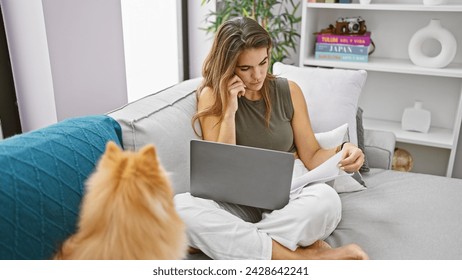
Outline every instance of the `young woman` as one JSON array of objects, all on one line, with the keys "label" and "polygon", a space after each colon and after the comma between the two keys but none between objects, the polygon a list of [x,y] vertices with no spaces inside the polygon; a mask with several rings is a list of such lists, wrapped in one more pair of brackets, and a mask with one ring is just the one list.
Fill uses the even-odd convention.
[{"label": "young woman", "polygon": [[[192,123],[199,121],[204,140],[271,149],[294,153],[296,164],[294,168],[294,176],[298,176],[318,166],[343,148],[343,158],[339,164],[342,169],[350,172],[359,170],[364,160],[363,152],[352,144],[348,143],[333,149],[321,149],[312,130],[304,97],[300,89],[295,83],[282,78],[277,78],[268,73],[272,43],[268,33],[254,20],[247,18],[236,18],[223,23],[217,33],[211,50],[204,63],[203,70],[204,81],[198,90],[198,109]],[[305,188],[282,209],[269,212],[261,209],[225,203],[194,197],[187,193],[176,195],[175,202],[178,212],[187,225],[191,250],[200,250],[213,259],[368,259],[367,255],[359,246],[352,244],[338,248],[332,248],[324,241],[335,229],[341,218],[341,201],[334,189],[325,184],[315,184]]]}]

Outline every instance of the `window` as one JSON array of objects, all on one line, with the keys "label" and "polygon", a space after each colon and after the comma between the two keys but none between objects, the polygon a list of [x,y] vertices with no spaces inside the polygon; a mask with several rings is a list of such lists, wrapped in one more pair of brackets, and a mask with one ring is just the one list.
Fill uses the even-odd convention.
[{"label": "window", "polygon": [[140,98],[175,84],[182,80],[183,67],[182,50],[182,39],[181,12],[182,5],[180,0],[171,1],[159,0],[122,0],[122,15],[125,56],[125,61],[127,84],[128,100],[129,102]]}]

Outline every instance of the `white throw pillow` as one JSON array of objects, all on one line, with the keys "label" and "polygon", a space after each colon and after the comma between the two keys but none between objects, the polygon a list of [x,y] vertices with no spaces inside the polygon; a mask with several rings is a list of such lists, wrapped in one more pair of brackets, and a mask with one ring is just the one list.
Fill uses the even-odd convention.
[{"label": "white throw pillow", "polygon": [[332,130],[327,132],[315,133],[315,137],[319,144],[321,148],[326,149],[330,149],[336,147],[341,144],[345,141],[348,141],[348,123],[346,123]]},{"label": "white throw pillow", "polygon": [[273,65],[273,73],[278,76],[283,77],[295,82],[302,90],[306,100],[308,108],[311,123],[314,133],[324,132],[329,131],[347,122],[349,129],[349,138],[351,143],[358,144],[357,138],[356,121],[357,105],[359,97],[367,77],[367,72],[363,70],[325,69],[324,68],[302,67],[291,66],[278,62]]},{"label": "white throw pillow", "polygon": [[[333,148],[339,145],[348,140],[348,124],[346,123],[330,131],[321,133],[315,133],[315,137],[322,148],[327,149]],[[355,172],[354,176],[342,176],[329,183],[338,193],[353,192],[362,190],[366,189],[365,185],[359,172]]]}]

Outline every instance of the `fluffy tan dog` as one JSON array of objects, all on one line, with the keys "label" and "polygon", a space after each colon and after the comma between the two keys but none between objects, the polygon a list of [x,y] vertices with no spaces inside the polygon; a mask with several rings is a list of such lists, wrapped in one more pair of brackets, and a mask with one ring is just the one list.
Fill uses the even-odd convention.
[{"label": "fluffy tan dog", "polygon": [[109,142],[104,153],[99,162],[96,170],[90,177],[86,185],[86,193],[84,197],[79,220],[78,231],[64,242],[59,252],[55,255],[55,259],[181,259],[185,256],[187,248],[185,226],[175,210],[173,200],[173,193],[168,179],[158,160],[154,146],[150,145],[144,147],[137,152],[123,151],[114,142]]}]

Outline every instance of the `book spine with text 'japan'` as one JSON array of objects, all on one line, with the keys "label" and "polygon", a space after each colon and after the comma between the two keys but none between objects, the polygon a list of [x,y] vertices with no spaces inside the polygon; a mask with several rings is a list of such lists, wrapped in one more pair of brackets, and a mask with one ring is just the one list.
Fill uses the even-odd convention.
[{"label": "book spine with text 'japan'", "polygon": [[361,35],[339,35],[327,33],[321,33],[316,35],[316,42],[319,43],[340,44],[359,45],[365,46],[369,46],[371,42],[370,33],[371,32],[366,32],[365,34]]},{"label": "book spine with text 'japan'", "polygon": [[353,45],[339,44],[317,43],[316,42],[316,46],[315,51],[320,52],[344,53],[349,54],[356,54],[367,55],[369,47],[367,46]]}]

